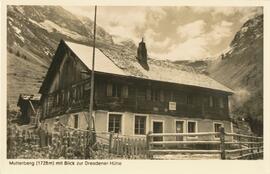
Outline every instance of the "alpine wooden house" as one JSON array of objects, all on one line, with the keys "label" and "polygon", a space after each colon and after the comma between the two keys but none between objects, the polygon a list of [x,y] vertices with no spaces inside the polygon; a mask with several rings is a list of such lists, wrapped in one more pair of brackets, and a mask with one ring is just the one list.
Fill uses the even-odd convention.
[{"label": "alpine wooden house", "polygon": [[[220,126],[224,126],[226,132],[232,132],[232,125],[230,121],[228,98],[234,91],[203,74],[196,73],[192,68],[182,65],[176,65],[168,61],[155,60],[148,57],[145,44],[142,40],[139,44],[137,52],[132,58],[121,57],[121,54],[110,56],[105,50],[96,49],[95,70],[94,107],[93,115],[95,124],[96,131],[116,132],[122,135],[133,136],[138,136],[145,135],[149,131],[156,133],[178,133],[209,132],[218,131]],[[83,129],[87,129],[87,125],[90,89],[90,78],[92,63],[92,47],[61,40],[40,90],[42,111],[41,118],[51,129],[56,117],[64,124],[70,127]]]}]

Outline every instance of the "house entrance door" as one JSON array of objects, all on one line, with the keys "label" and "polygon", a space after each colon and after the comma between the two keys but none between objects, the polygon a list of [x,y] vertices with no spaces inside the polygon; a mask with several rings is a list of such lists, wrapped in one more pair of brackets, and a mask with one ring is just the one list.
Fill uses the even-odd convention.
[{"label": "house entrance door", "polygon": [[[163,133],[163,122],[158,121],[154,121],[153,124],[153,133]],[[153,137],[153,141],[163,141],[163,137]]]},{"label": "house entrance door", "polygon": [[[184,133],[184,121],[176,121],[176,133]],[[176,136],[176,141],[183,141],[183,136]]]}]

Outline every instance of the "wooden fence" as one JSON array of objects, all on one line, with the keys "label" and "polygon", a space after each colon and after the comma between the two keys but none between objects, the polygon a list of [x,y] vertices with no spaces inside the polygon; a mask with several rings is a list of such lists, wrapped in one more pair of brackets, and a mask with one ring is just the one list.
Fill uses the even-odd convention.
[{"label": "wooden fence", "polygon": [[116,158],[133,159],[143,159],[147,158],[147,149],[146,136],[138,137],[128,136],[124,136],[117,134],[113,133],[101,132],[97,132],[97,141],[101,146],[106,147],[103,149],[109,153],[109,154],[113,154]]},{"label": "wooden fence", "polygon": [[[211,132],[189,133],[148,133],[147,137],[147,141],[148,157],[150,158],[154,156],[152,155],[159,154],[177,153],[180,154],[220,154],[220,159],[263,159],[263,141],[262,137],[249,136],[245,135],[232,133],[228,133],[224,132],[224,128],[220,128],[220,132]],[[177,137],[189,137],[189,140],[180,141],[176,141]],[[163,141],[164,137],[171,137],[171,140],[167,140]],[[205,140],[201,140],[200,141],[201,137],[209,137]],[[155,140],[156,137],[162,137],[159,141]]]},{"label": "wooden fence", "polygon": [[[156,154],[214,154],[220,156],[221,159],[263,159],[263,139],[264,138],[233,133],[225,133],[223,128],[218,132],[183,133],[153,133],[149,132],[146,136],[133,137],[127,136],[121,136],[117,134],[105,132],[94,132],[95,137],[94,152],[92,152],[93,158],[98,159],[110,159],[114,158],[129,159],[151,159]],[[87,131],[73,130],[63,130],[57,133],[53,134],[39,130],[26,131],[17,129],[8,129],[7,141],[7,153],[9,159],[26,158],[37,158],[56,159],[60,158],[73,159],[86,159],[88,153],[86,152],[88,145],[89,135]]]},{"label": "wooden fence", "polygon": [[48,133],[41,129],[27,130],[21,130],[15,127],[8,129],[7,140],[7,158],[12,159],[36,159],[34,158],[57,159],[61,158],[70,159],[83,159],[87,158],[87,150],[88,140],[90,139],[89,135],[87,131],[71,130],[64,129],[59,132],[53,133]]}]

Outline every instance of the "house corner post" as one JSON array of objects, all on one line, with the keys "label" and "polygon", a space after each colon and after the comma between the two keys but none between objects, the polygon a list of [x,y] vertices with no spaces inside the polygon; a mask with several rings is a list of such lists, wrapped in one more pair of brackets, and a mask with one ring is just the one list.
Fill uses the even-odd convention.
[{"label": "house corner post", "polygon": [[221,159],[224,160],[226,159],[225,150],[225,131],[224,127],[221,127],[220,130],[220,147],[221,155]]}]

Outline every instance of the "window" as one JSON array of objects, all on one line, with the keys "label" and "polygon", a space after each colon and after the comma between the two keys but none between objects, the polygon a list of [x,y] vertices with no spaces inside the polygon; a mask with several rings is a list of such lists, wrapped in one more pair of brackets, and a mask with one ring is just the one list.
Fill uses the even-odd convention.
[{"label": "window", "polygon": [[112,96],[115,97],[120,97],[121,95],[121,86],[117,84],[113,84],[112,87]]},{"label": "window", "polygon": [[109,123],[108,130],[109,132],[120,133],[121,131],[121,115],[119,114],[109,114]]},{"label": "window", "polygon": [[146,133],[146,117],[144,116],[135,116],[135,134],[138,135],[145,135]]},{"label": "window", "polygon": [[122,92],[121,96],[124,98],[128,98],[128,87],[129,86],[126,85],[122,86]]},{"label": "window", "polygon": [[224,101],[222,97],[220,97],[219,100],[219,106],[220,108],[224,108]]},{"label": "window", "polygon": [[163,102],[164,102],[164,94],[163,90],[161,90],[159,91],[160,97],[160,101]]},{"label": "window", "polygon": [[[214,123],[214,132],[220,132],[220,129],[223,125],[220,123]],[[219,138],[219,136],[217,135],[215,135],[215,138]]]},{"label": "window", "polygon": [[188,133],[195,133],[197,128],[196,129],[196,125],[197,127],[196,122],[192,121],[188,121]]},{"label": "window", "polygon": [[142,100],[146,100],[146,88],[142,87],[138,87],[137,93],[138,99]]},{"label": "window", "polygon": [[151,92],[151,100],[154,101],[159,101],[160,96],[159,95],[159,90],[155,89],[152,89]]},{"label": "window", "polygon": [[78,115],[74,115],[74,128],[78,128],[79,124],[79,120]]},{"label": "window", "polygon": [[146,90],[146,100],[151,100],[151,90],[152,89],[148,88]]},{"label": "window", "polygon": [[174,92],[172,91],[170,92],[169,101],[175,101],[175,99]]},{"label": "window", "polygon": [[108,83],[107,86],[107,96],[112,97],[119,97],[124,96],[122,97],[127,98],[128,96],[128,86],[123,86],[123,87],[119,84],[114,84]]},{"label": "window", "polygon": [[209,107],[213,107],[213,97],[211,95],[209,98]]},{"label": "window", "polygon": [[109,83],[107,85],[107,96],[111,97],[112,95],[112,85],[113,84]]},{"label": "window", "polygon": [[193,98],[193,96],[191,95],[187,95],[187,104],[193,104],[194,103]]}]

